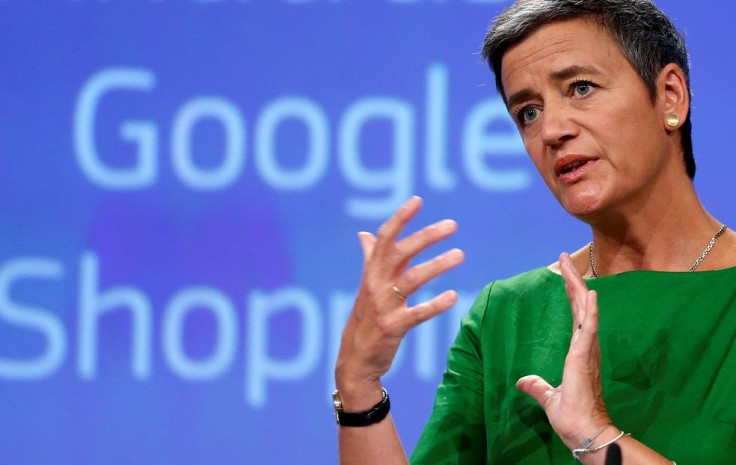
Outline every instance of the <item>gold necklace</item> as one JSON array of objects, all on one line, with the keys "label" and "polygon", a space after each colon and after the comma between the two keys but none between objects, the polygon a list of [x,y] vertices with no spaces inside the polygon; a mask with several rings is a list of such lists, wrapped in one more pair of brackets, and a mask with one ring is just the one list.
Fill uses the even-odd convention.
[{"label": "gold necklace", "polygon": [[[724,223],[720,228],[714,235],[711,239],[709,243],[703,251],[690,268],[688,272],[693,272],[702,262],[704,260],[715,244],[718,238],[726,231],[727,227]],[[599,277],[597,271],[593,254],[594,248],[594,244],[592,241],[589,245],[589,259],[592,272],[595,278]]]}]

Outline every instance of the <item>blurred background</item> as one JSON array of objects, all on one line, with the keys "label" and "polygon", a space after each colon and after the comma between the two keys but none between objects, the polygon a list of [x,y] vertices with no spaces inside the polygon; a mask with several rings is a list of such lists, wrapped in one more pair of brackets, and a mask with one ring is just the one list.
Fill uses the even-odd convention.
[{"label": "blurred background", "polygon": [[[553,262],[561,251],[578,249],[590,239],[585,226],[566,216],[539,180],[494,89],[493,78],[477,54],[490,19],[511,2],[472,0],[1,0],[0,13],[0,462],[12,464],[145,463],[203,464],[336,463],[336,430],[331,403],[334,358],[359,280],[362,260],[356,232],[374,229],[412,193],[424,197],[425,205],[412,228],[450,216],[461,225],[455,237],[425,253],[425,258],[451,247],[463,247],[468,258],[462,267],[431,283],[415,300],[452,288],[462,295],[456,308],[410,333],[385,383],[405,446],[411,451],[427,418],[458,321],[485,283]],[[736,227],[733,205],[736,133],[725,118],[736,105],[733,19],[736,5],[726,2],[659,1],[660,5],[686,33],[692,58],[693,112],[698,191],[712,214]]]}]

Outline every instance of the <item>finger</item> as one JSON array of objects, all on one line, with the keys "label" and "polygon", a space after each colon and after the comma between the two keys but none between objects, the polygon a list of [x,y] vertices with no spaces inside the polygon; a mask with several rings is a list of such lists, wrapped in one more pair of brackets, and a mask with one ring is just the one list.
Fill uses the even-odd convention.
[{"label": "finger", "polygon": [[586,294],[586,313],[585,318],[582,323],[582,329],[580,333],[581,345],[588,350],[593,346],[597,339],[598,327],[598,314],[597,293],[594,291],[588,291]]},{"label": "finger", "polygon": [[568,271],[567,276],[568,279],[566,281],[570,283],[574,291],[579,292],[580,290],[587,291],[587,285],[580,274],[575,267],[569,254],[563,253],[561,256],[561,258],[564,262]]},{"label": "finger", "polygon": [[457,302],[458,296],[457,292],[453,290],[448,290],[436,296],[430,300],[409,308],[402,314],[403,319],[403,330],[407,331],[425,321],[426,321],[450,308]]},{"label": "finger", "polygon": [[[563,278],[570,289],[575,305],[573,305],[574,319],[580,324],[584,318],[585,304],[585,296],[588,290],[587,286],[580,275],[574,267],[569,255],[566,252],[560,255],[561,271]],[[571,300],[571,305],[574,303]]]},{"label": "finger", "polygon": [[573,334],[578,328],[580,324],[578,319],[579,311],[578,307],[573,295],[571,287],[565,282],[565,288],[566,294],[572,310],[573,328]]},{"label": "finger", "polygon": [[414,217],[421,207],[422,201],[420,197],[416,196],[412,196],[379,228],[376,247],[380,249],[386,247],[394,242],[407,223]]},{"label": "finger", "polygon": [[464,259],[464,252],[459,249],[452,249],[432,259],[417,265],[411,268],[404,273],[396,283],[396,285],[401,291],[404,296],[408,296],[414,292],[420,287],[443,273],[459,265]]},{"label": "finger", "polygon": [[517,381],[516,386],[517,388],[531,397],[544,408],[552,394],[554,393],[554,388],[542,378],[536,375],[530,375],[521,378]]},{"label": "finger", "polygon": [[372,234],[368,232],[363,231],[358,233],[358,237],[361,247],[365,264],[368,262],[372,256],[376,241],[376,237]]},{"label": "finger", "polygon": [[567,253],[560,254],[561,272],[566,283],[570,288],[574,296],[579,307],[584,307],[584,296],[588,289],[586,284],[574,266],[570,257]]},{"label": "finger", "polygon": [[449,219],[445,219],[424,228],[399,241],[396,245],[398,259],[402,261],[412,257],[428,247],[442,240],[456,232],[457,228],[457,223],[453,220]]},{"label": "finger", "polygon": [[[597,295],[595,291],[589,291],[586,296],[586,317],[582,322],[581,329],[577,330],[574,334],[565,364],[572,363],[585,368],[586,373],[591,373],[591,363],[600,364],[600,355],[597,355],[597,360],[592,360],[591,356],[598,345],[598,314]],[[567,376],[567,370],[563,374],[563,385]]]},{"label": "finger", "polygon": [[582,322],[582,309],[578,303],[577,297],[572,285],[567,282],[569,271],[569,266],[565,263],[561,263],[561,269],[563,273],[563,279],[565,279],[565,289],[567,297],[571,307],[573,324],[573,333],[579,328]]}]

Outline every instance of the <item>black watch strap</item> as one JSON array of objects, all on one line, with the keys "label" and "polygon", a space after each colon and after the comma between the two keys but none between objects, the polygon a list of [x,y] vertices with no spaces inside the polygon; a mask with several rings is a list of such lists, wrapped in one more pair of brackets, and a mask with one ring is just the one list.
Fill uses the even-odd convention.
[{"label": "black watch strap", "polygon": [[390,408],[390,402],[387,390],[382,388],[383,397],[381,401],[369,410],[361,412],[347,412],[343,410],[341,399],[337,390],[333,392],[333,402],[335,409],[335,416],[337,424],[341,426],[361,427],[370,425],[381,421],[388,415]]}]

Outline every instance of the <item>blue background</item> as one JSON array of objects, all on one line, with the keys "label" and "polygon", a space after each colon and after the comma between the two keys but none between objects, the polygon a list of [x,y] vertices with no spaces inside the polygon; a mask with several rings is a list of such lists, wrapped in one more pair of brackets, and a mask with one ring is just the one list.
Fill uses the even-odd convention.
[{"label": "blue background", "polygon": [[[500,1],[180,0],[37,1],[0,0],[0,393],[0,462],[10,463],[336,463],[336,433],[330,400],[334,356],[360,275],[361,257],[355,232],[376,229],[391,210],[411,194],[422,195],[426,205],[412,227],[451,216],[461,225],[457,235],[425,256],[459,245],[467,254],[465,265],[428,285],[425,296],[454,287],[462,299],[453,310],[409,334],[385,383],[391,392],[393,413],[408,452],[412,450],[427,416],[458,321],[484,283],[554,261],[560,251],[577,249],[589,240],[586,227],[565,215],[539,180],[495,94],[492,76],[476,55],[490,19],[509,3]],[[736,8],[731,2],[685,2],[659,2],[687,36],[692,61],[693,113],[698,192],[711,213],[728,224],[735,224],[732,110],[736,105],[733,19]]]}]

